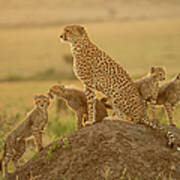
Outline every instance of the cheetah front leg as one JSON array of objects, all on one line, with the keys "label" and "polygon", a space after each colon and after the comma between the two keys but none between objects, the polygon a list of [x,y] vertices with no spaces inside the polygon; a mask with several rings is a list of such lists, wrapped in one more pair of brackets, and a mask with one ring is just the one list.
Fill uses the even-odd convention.
[{"label": "cheetah front leg", "polygon": [[174,121],[173,118],[173,114],[174,110],[173,106],[169,103],[165,103],[164,106],[166,110],[168,117],[169,121],[169,125],[174,126],[176,126],[173,121]]},{"label": "cheetah front leg", "polygon": [[22,156],[24,153],[26,149],[26,144],[25,139],[17,139],[16,145],[15,150],[16,148],[16,152],[12,160],[16,168],[16,171],[19,167],[19,165],[18,161]]},{"label": "cheetah front leg", "polygon": [[83,121],[84,113],[82,113],[81,111],[76,114],[77,116],[77,128],[78,130],[82,128],[83,128]]},{"label": "cheetah front leg", "polygon": [[[34,130],[33,128],[33,133],[32,133],[35,139],[36,144],[38,151],[41,151],[43,149],[42,142],[42,132],[39,130],[35,128]],[[39,131],[40,131],[40,132],[39,133]]]},{"label": "cheetah front leg", "polygon": [[88,121],[85,122],[85,125],[90,125],[96,122],[96,118],[95,120],[96,114],[96,97],[95,90],[92,89],[86,86],[85,89],[85,94],[87,99],[88,115]]}]

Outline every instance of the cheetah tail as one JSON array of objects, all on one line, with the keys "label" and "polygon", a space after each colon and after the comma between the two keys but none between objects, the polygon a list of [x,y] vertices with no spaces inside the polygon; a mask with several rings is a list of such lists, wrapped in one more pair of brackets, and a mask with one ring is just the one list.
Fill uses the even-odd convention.
[{"label": "cheetah tail", "polygon": [[168,141],[168,145],[170,148],[174,148],[173,147],[175,143],[175,138],[173,133],[169,131],[168,130],[166,134]]},{"label": "cheetah tail", "polygon": [[161,125],[156,125],[158,124],[152,123],[154,122],[148,119],[150,118],[146,118],[146,120],[142,123],[149,127],[153,129],[155,129],[159,131],[160,133],[164,134],[167,139],[167,143],[168,147],[173,148],[175,144],[175,138],[174,134],[170,131],[167,130],[166,127],[162,127]]},{"label": "cheetah tail", "polygon": [[107,103],[108,99],[109,98],[104,97],[100,99],[100,103],[101,101],[104,105],[106,109],[113,109],[112,105],[111,105]]}]

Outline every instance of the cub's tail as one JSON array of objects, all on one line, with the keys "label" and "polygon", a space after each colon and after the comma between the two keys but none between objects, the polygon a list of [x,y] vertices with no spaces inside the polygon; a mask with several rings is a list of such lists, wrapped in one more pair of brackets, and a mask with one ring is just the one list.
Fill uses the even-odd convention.
[{"label": "cub's tail", "polygon": [[106,97],[101,98],[100,100],[104,105],[106,109],[113,109],[112,105],[108,104],[108,98]]}]

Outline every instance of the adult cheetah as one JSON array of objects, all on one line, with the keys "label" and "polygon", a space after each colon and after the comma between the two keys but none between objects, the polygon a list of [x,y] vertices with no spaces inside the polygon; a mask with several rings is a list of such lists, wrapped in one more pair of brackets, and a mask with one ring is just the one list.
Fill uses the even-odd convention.
[{"label": "adult cheetah", "polygon": [[[85,87],[85,93],[87,98],[88,108],[88,120],[85,124],[91,124],[95,122],[96,113],[95,109],[96,95],[96,90],[101,92],[111,99],[112,104],[115,109],[119,112],[123,112],[127,116],[135,123],[142,123],[147,125],[153,128],[158,128],[155,124],[149,120],[145,108],[144,103],[138,91],[128,73],[117,63],[109,56],[103,51],[96,46],[90,39],[84,27],[80,25],[69,25],[65,27],[63,32],[60,37],[63,41],[68,42],[71,46],[72,53],[74,58],[74,70],[75,74],[83,83]],[[168,138],[168,145],[172,147],[174,143],[174,136],[170,133],[166,133]]]}]

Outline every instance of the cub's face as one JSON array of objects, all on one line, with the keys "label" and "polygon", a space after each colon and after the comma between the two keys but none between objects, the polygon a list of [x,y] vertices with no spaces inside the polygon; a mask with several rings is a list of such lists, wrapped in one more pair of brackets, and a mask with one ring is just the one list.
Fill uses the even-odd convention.
[{"label": "cub's face", "polygon": [[79,25],[68,25],[70,26],[66,26],[63,31],[64,32],[60,35],[60,39],[66,42],[68,42],[72,43],[78,40],[83,39],[83,38],[86,34],[84,27]]},{"label": "cub's face", "polygon": [[37,107],[39,107],[41,109],[47,109],[50,103],[50,101],[49,97],[46,96],[41,94],[42,95],[35,95],[34,98],[35,103]]},{"label": "cub's face", "polygon": [[56,97],[60,98],[63,97],[65,89],[64,85],[61,85],[57,84],[59,85],[53,85],[50,89],[48,94],[51,99],[55,99]]},{"label": "cub's face", "polygon": [[151,69],[151,73],[154,77],[160,81],[162,81],[166,79],[166,72],[165,68],[161,67],[152,67]]}]

